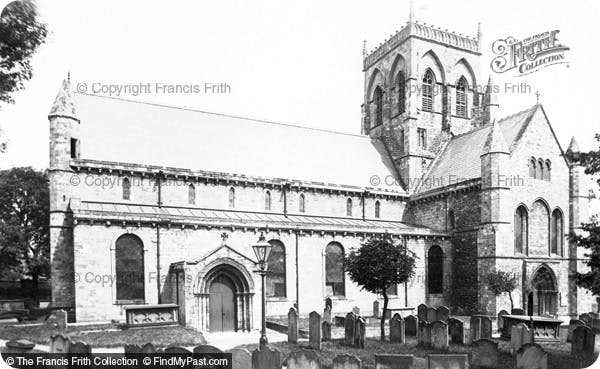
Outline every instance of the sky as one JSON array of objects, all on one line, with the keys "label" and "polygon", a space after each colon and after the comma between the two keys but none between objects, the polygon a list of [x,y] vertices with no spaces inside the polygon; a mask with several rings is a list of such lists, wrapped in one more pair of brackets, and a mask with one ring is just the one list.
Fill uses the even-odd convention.
[{"label": "sky", "polygon": [[[152,91],[138,94],[122,93],[118,97],[353,133],[360,133],[364,78],[362,71],[363,39],[370,51],[406,23],[409,11],[409,1],[371,1],[367,2],[329,1],[254,1],[234,0],[212,1],[126,1],[38,0],[41,18],[52,32],[32,61],[34,74],[24,90],[14,94],[15,104],[0,105],[0,127],[9,141],[8,152],[0,157],[0,167],[29,166],[42,169],[48,167],[48,113],[62,80],[70,73],[72,86],[85,85],[88,91],[110,85],[168,84],[198,85],[227,83],[231,88],[229,93],[173,93]],[[525,83],[531,87],[522,93],[498,93],[501,117],[535,105],[537,92],[561,144],[566,149],[571,137],[576,136],[582,149],[589,150],[598,146],[594,136],[600,129],[595,111],[598,101],[599,74],[597,70],[600,35],[597,29],[598,6],[591,1],[505,1],[501,2],[416,0],[415,9],[416,20],[475,37],[480,21],[483,37],[480,80],[486,80],[491,73],[497,85]],[[552,66],[519,78],[513,73],[496,74],[490,70],[491,42],[511,36],[520,39],[557,29],[559,42],[571,48],[566,53],[568,64]]]}]

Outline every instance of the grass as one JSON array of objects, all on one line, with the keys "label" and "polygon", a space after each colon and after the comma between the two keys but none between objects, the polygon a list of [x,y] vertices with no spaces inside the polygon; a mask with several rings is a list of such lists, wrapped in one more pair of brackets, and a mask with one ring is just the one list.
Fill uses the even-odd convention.
[{"label": "grass", "polygon": [[[350,354],[360,358],[364,369],[375,368],[374,354],[406,354],[415,356],[414,369],[427,369],[427,354],[444,353],[439,351],[425,349],[418,347],[416,339],[411,337],[407,339],[407,344],[402,344],[386,342],[381,343],[378,339],[366,338],[364,349],[346,346],[342,339],[322,343],[321,356],[325,368],[331,368],[333,357],[343,354]],[[579,368],[576,360],[570,357],[570,344],[540,344],[549,353],[548,360],[548,369],[575,369]],[[500,361],[497,368],[508,369],[516,368],[516,359],[509,352],[510,343],[506,341],[498,341],[500,351]],[[284,360],[290,353],[299,349],[299,345],[284,342],[271,344],[281,351]],[[469,353],[471,349],[467,346],[451,344],[448,353]],[[246,348],[252,352],[258,346],[254,344],[241,346]]]},{"label": "grass", "polygon": [[[151,343],[157,347],[165,347],[171,344],[181,346],[194,346],[207,343],[201,333],[193,329],[182,326],[168,326],[109,331],[117,327],[111,324],[102,324],[104,325],[72,326],[64,330],[48,327],[44,325],[36,326],[21,326],[17,325],[7,326],[0,326],[0,339],[8,340],[17,339],[26,339],[38,344],[49,345],[51,336],[61,334],[67,337],[72,341],[81,341],[96,347],[119,347],[129,344],[140,345]],[[88,332],[98,330],[98,332]]]}]

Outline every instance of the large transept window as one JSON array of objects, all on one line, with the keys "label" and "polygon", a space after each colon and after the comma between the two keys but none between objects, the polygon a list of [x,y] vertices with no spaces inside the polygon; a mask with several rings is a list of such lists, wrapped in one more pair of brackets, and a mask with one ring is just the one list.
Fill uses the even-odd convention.
[{"label": "large transept window", "polygon": [[326,246],[325,266],[326,270],[326,296],[345,296],[345,285],[344,262],[344,250],[341,244],[333,242]]},{"label": "large transept window", "polygon": [[266,292],[268,297],[286,297],[286,263],[285,246],[281,241],[277,240],[268,241],[272,247],[267,261]]},{"label": "large transept window", "polygon": [[142,301],[145,299],[144,288],[144,263],[143,246],[142,242],[137,236],[130,234],[125,234],[117,239],[115,248],[116,290],[116,297],[118,301]]}]

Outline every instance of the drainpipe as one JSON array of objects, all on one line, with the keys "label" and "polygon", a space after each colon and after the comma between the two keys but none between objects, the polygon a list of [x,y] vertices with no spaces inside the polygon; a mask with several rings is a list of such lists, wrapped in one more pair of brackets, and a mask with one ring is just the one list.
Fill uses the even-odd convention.
[{"label": "drainpipe", "polygon": [[361,197],[362,213],[362,219],[365,220],[365,197],[368,193],[368,191],[364,191],[361,193]]},{"label": "drainpipe", "polygon": [[295,234],[295,254],[296,276],[296,307],[298,315],[300,314],[300,304],[299,295],[300,297],[299,288],[299,248],[298,250],[299,242],[299,234],[300,230],[296,229]]},{"label": "drainpipe", "polygon": [[[157,293],[157,300],[158,304],[161,304],[160,281],[160,225],[158,221],[156,224],[156,273],[157,281],[156,279]],[[157,185],[158,197],[157,204],[160,209],[162,206],[162,191],[161,180],[164,173],[161,171],[158,172],[156,181]]]},{"label": "drainpipe", "polygon": [[288,217],[287,216],[287,191],[289,184],[288,182],[284,182],[282,186],[284,207],[283,210],[284,216]]},{"label": "drainpipe", "polygon": [[[408,307],[408,299],[407,280],[404,284],[405,302],[405,307]],[[403,241],[404,251],[404,252],[406,256],[407,248],[407,238],[404,236],[402,236]]]}]

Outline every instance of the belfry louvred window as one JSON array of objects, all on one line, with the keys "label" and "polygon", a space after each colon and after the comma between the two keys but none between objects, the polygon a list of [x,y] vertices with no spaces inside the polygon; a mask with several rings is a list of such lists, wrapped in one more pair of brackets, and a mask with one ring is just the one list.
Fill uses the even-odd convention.
[{"label": "belfry louvred window", "polygon": [[435,78],[433,73],[429,68],[425,74],[422,81],[422,109],[426,111],[433,111],[433,100],[434,94]]},{"label": "belfry louvred window", "polygon": [[463,77],[461,77],[458,82],[456,88],[456,115],[460,117],[467,117],[467,92],[468,88],[466,79]]}]

